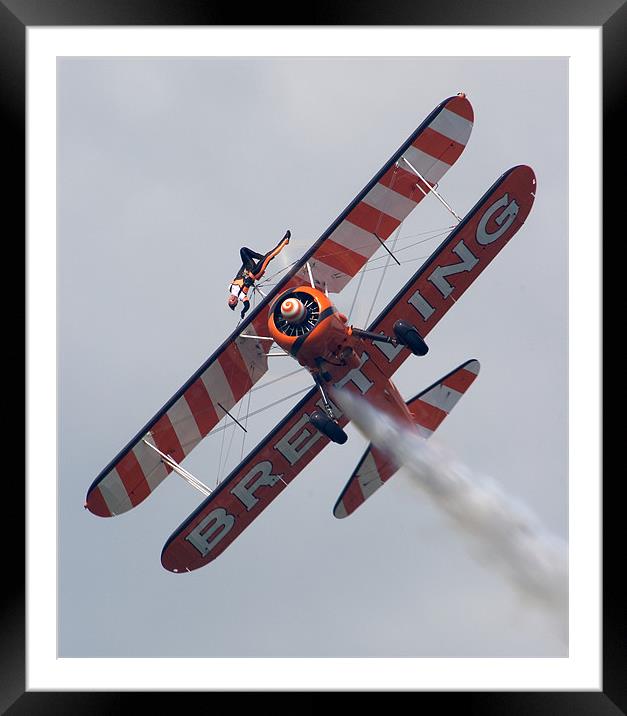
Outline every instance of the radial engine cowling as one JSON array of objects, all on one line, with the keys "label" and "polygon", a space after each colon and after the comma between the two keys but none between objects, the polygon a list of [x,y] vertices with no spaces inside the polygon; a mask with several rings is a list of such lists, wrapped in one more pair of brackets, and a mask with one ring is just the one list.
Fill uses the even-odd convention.
[{"label": "radial engine cowling", "polygon": [[347,336],[346,318],[338,312],[326,295],[317,289],[307,286],[302,286],[285,292],[278,297],[269,309],[268,324],[270,334],[281,348],[290,353],[302,364],[314,364],[316,358],[328,358],[336,354],[345,344]]}]

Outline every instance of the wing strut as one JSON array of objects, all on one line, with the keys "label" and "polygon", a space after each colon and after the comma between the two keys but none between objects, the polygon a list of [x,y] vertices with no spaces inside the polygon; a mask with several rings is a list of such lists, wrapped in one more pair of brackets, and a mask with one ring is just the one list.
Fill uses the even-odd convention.
[{"label": "wing strut", "polygon": [[241,428],[244,432],[248,432],[246,428],[219,402],[217,402],[217,405]]},{"label": "wing strut", "polygon": [[252,339],[257,340],[263,340],[270,341],[274,342],[274,338],[270,337],[261,336],[245,334],[241,333],[239,337],[242,338]]},{"label": "wing strut", "polygon": [[[461,222],[461,218],[442,197],[435,188],[438,184],[431,185],[413,165],[409,162],[405,156],[400,157],[418,177],[429,189],[451,214],[456,218],[458,222]],[[427,192],[418,184],[417,186],[425,196],[427,196]]]},{"label": "wing strut", "polygon": [[156,446],[144,439],[143,442],[161,456],[163,462],[193,487],[206,496],[211,494],[212,490],[186,470],[179,465],[171,456],[160,451]]},{"label": "wing strut", "polygon": [[399,266],[401,265],[397,258],[396,257],[393,253],[385,244],[381,238],[375,233],[374,234],[375,238],[378,240],[383,247]]},{"label": "wing strut", "polygon": [[311,266],[310,268],[310,264],[307,260],[306,266],[309,278],[312,288],[316,288],[312,273]]}]

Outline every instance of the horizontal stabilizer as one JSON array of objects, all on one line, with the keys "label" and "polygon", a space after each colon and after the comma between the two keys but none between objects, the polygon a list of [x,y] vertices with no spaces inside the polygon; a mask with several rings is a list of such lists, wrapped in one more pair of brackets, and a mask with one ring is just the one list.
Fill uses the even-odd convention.
[{"label": "horizontal stabilizer", "polygon": [[[480,365],[477,360],[470,360],[459,367],[407,402],[419,432],[426,438],[433,434],[473,382],[479,373]],[[391,477],[396,473],[400,466],[370,443],[334,507],[334,516],[338,518],[346,517],[353,512]]]}]

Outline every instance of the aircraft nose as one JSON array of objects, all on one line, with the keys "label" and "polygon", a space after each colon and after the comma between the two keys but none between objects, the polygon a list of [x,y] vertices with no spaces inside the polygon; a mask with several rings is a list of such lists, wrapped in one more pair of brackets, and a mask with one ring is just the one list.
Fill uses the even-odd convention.
[{"label": "aircraft nose", "polygon": [[284,300],[281,305],[281,315],[288,323],[297,324],[303,321],[306,311],[304,305],[299,299],[292,297]]}]

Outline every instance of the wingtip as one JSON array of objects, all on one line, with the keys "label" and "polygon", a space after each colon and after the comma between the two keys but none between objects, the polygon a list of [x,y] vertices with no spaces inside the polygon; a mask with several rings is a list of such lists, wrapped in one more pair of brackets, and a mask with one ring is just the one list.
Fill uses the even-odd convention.
[{"label": "wingtip", "polygon": [[447,108],[472,123],[474,123],[474,110],[472,105],[465,92],[459,92],[455,95],[448,98],[445,102]]},{"label": "wingtip", "polygon": [[87,495],[84,504],[84,508],[91,512],[93,514],[99,517],[111,517],[115,514],[110,510],[99,489],[97,488],[90,491]]},{"label": "wingtip", "polygon": [[468,360],[463,367],[468,370],[478,375],[480,371],[481,365],[478,359],[472,359]]}]

